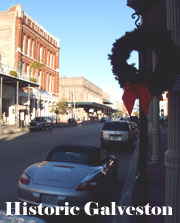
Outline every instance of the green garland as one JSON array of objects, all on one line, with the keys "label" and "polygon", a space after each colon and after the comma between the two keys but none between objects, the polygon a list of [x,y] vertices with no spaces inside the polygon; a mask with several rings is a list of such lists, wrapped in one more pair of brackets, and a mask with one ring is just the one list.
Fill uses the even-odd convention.
[{"label": "green garland", "polygon": [[[125,87],[124,86],[126,82],[130,82],[133,84],[143,83],[147,85],[152,95],[158,95],[162,93],[162,91],[169,90],[171,89],[177,77],[180,72],[180,47],[174,43],[171,36],[171,32],[154,27],[144,26],[145,27],[140,27],[131,32],[127,32],[124,36],[119,39],[113,44],[112,53],[111,55],[108,55],[111,62],[112,67],[112,71],[116,78],[119,82],[121,87]],[[154,70],[155,71],[146,70],[142,73],[137,69],[135,68],[134,64],[128,64],[127,60],[133,50],[140,52],[146,52],[147,49],[150,49],[156,53],[158,61]]]}]

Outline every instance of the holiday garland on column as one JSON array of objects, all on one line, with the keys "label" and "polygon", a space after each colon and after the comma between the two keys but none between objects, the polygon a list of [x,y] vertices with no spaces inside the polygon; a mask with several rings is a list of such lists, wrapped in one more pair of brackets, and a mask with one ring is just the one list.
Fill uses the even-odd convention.
[{"label": "holiday garland on column", "polygon": [[[113,45],[112,54],[108,55],[110,60],[111,60],[112,70],[115,77],[119,82],[121,87],[124,88],[127,83],[136,84],[142,84],[148,86],[149,90],[152,95],[160,95],[164,91],[171,89],[177,77],[180,72],[180,47],[174,43],[171,36],[171,32],[156,27],[146,26],[141,26],[131,32],[127,32],[124,36],[117,40]],[[147,50],[150,49],[156,53],[158,61],[153,72],[147,70],[143,73],[139,73],[141,72],[135,68],[134,64],[128,64],[127,61],[130,55],[133,50],[140,52]]]}]

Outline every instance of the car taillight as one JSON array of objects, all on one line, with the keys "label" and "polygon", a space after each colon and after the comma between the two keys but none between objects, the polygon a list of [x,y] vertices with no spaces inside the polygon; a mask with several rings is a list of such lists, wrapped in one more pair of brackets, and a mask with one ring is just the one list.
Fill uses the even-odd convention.
[{"label": "car taillight", "polygon": [[79,185],[76,190],[79,191],[88,191],[97,189],[98,185],[98,183],[94,181],[87,181],[89,182],[84,182]]},{"label": "car taillight", "polygon": [[27,174],[23,173],[20,178],[20,182],[27,185],[30,183],[30,176]]},{"label": "car taillight", "polygon": [[100,136],[101,137],[103,137],[103,131],[101,131]]}]

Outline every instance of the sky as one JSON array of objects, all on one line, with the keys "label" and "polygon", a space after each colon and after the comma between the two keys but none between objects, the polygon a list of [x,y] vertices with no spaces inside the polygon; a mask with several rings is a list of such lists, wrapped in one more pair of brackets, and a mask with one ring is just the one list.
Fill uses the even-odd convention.
[{"label": "sky", "polygon": [[[135,27],[135,22],[130,16],[135,12],[125,4],[127,4],[127,0],[49,0],[8,0],[0,2],[0,11],[7,11],[12,5],[21,4],[25,12],[54,36],[60,38],[60,77],[66,76],[67,77],[77,77],[82,76],[102,89],[110,95],[112,101],[120,101],[122,96],[122,90],[118,82],[112,72],[112,68],[110,62],[108,59],[108,54],[111,54],[112,44],[121,37],[128,31],[132,31]],[[130,59],[130,63],[136,63],[136,55],[132,54]]]}]

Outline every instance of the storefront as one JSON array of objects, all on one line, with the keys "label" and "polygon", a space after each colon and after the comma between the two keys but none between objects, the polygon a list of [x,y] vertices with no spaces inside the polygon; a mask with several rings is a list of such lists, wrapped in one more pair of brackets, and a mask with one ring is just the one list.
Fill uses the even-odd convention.
[{"label": "storefront", "polygon": [[[1,125],[4,124],[14,125],[16,124],[18,126],[24,115],[24,122],[26,119],[26,123],[30,118],[30,87],[34,87],[38,88],[39,85],[30,81],[20,78],[16,77],[6,74],[3,72],[0,73],[0,115]],[[25,94],[24,93],[25,88],[27,92],[26,95],[26,103],[23,103],[21,99],[21,94]]]}]

